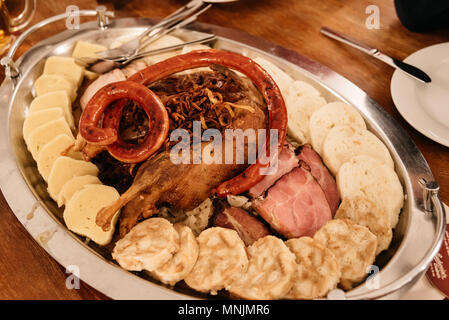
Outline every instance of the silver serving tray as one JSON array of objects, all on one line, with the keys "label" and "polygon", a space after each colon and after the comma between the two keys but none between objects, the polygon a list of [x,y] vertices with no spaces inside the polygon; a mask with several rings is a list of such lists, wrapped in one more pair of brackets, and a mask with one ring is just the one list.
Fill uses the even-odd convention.
[{"label": "silver serving tray", "polygon": [[[87,244],[79,237],[68,230],[62,222],[62,212],[50,198],[47,192],[45,183],[37,171],[36,164],[27,150],[22,137],[22,125],[32,98],[32,86],[35,80],[42,72],[44,58],[53,55],[69,55],[77,39],[107,44],[121,37],[137,35],[147,26],[153,23],[152,19],[132,18],[112,20],[106,29],[104,16],[100,16],[97,22],[89,22],[81,25],[79,30],[68,30],[51,37],[33,46],[14,64],[10,58],[2,61],[11,77],[7,78],[0,87],[0,150],[2,155],[0,159],[0,187],[9,205],[18,219],[32,236],[55,260],[68,269],[76,267],[82,280],[111,298],[118,299],[185,299],[203,297],[185,288],[170,288],[163,286],[141,274],[137,275],[121,269],[111,258],[107,251],[91,243]],[[444,209],[438,197],[438,187],[424,158],[407,134],[384,110],[358,87],[330,69],[293,51],[238,31],[207,24],[195,24],[187,29],[179,31],[176,35],[186,40],[202,37],[201,32],[214,33],[219,37],[213,46],[217,49],[230,50],[252,57],[261,56],[275,63],[294,78],[312,83],[328,101],[344,101],[356,107],[363,116],[370,130],[378,136],[388,147],[395,162],[396,169],[406,193],[405,203],[390,249],[379,256],[375,263],[381,269],[374,278],[346,293],[346,299],[357,299],[398,298],[421,278],[442,243],[445,225]],[[64,14],[42,21],[23,37],[49,22],[64,18]],[[86,10],[83,15],[93,15],[96,11]],[[11,58],[20,43],[10,53]]]}]

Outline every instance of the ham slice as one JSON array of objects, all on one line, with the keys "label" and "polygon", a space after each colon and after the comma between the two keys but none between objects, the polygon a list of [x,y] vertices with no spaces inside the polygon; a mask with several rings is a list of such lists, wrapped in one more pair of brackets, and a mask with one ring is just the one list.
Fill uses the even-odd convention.
[{"label": "ham slice", "polygon": [[261,195],[268,189],[280,178],[284,175],[288,173],[295,168],[299,166],[299,161],[295,154],[287,144],[279,153],[278,164],[278,168],[275,174],[270,175],[266,175],[261,181],[251,188],[248,191],[251,196],[255,198]]},{"label": "ham slice", "polygon": [[245,244],[248,246],[254,243],[258,239],[271,234],[268,228],[257,218],[244,210],[240,208],[233,207],[220,203],[216,208],[218,207],[218,212],[214,220],[214,226],[232,229],[236,231]]},{"label": "ham slice", "polygon": [[80,103],[83,110],[89,101],[99,89],[110,83],[126,80],[124,73],[119,69],[115,69],[107,73],[101,75],[87,87],[80,99]]},{"label": "ham slice", "polygon": [[312,175],[317,181],[323,190],[330,207],[333,216],[336,212],[338,208],[340,200],[339,194],[335,180],[329,171],[323,163],[321,158],[316,151],[315,152],[309,144],[302,146],[298,155],[298,158],[306,163],[309,168]]},{"label": "ham slice", "polygon": [[134,62],[122,69],[115,69],[107,73],[101,75],[87,87],[80,99],[80,104],[83,110],[89,101],[97,91],[106,85],[110,83],[121,81],[125,80],[132,75],[148,66],[143,60],[138,60]]},{"label": "ham slice", "polygon": [[317,181],[320,186],[323,190],[332,213],[334,215],[339,206],[340,198],[335,180],[322,161],[321,157],[314,151],[310,145],[305,145],[296,150],[297,156],[289,145],[287,145],[280,151],[278,162],[278,169],[275,174],[266,176],[257,184],[248,191],[253,198],[259,197],[274,184],[278,180],[283,176],[299,166],[299,162],[301,161],[307,164],[303,167],[308,170]]},{"label": "ham slice", "polygon": [[327,222],[332,219],[331,211],[323,190],[310,172],[303,167],[299,167],[294,169],[279,180],[268,191],[265,200],[254,199],[252,206],[276,231],[287,238],[293,238],[305,236],[312,236]]}]

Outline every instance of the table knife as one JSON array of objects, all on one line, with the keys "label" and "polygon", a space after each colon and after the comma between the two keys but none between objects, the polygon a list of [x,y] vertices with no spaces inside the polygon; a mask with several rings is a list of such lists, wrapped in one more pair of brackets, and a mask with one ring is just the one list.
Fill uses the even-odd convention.
[{"label": "table knife", "polygon": [[402,71],[406,74],[419,81],[425,83],[430,83],[431,79],[425,72],[421,70],[416,67],[399,60],[391,57],[381,52],[377,49],[369,46],[357,40],[351,38],[347,36],[333,30],[327,27],[321,27],[320,32],[329,37],[351,46],[364,52],[367,54],[372,56],[397,69]]}]

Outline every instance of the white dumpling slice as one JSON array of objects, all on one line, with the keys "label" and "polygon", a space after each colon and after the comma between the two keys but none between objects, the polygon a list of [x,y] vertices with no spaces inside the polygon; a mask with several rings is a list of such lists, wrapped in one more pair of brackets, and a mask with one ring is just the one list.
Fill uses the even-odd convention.
[{"label": "white dumpling slice", "polygon": [[75,63],[75,59],[71,57],[57,56],[50,56],[45,62],[43,74],[46,75],[58,75],[62,76],[72,82],[73,85],[77,88],[80,86],[84,76],[84,68]]},{"label": "white dumpling slice", "polygon": [[41,174],[45,181],[47,181],[52,167],[54,162],[58,157],[63,156],[66,151],[67,153],[67,155],[73,158],[72,154],[77,154],[78,156],[75,156],[76,159],[80,159],[79,152],[75,153],[73,152],[67,152],[68,151],[69,148],[74,145],[75,141],[73,138],[64,133],[55,137],[42,148],[36,160],[39,173]]},{"label": "white dumpling slice", "polygon": [[96,215],[100,209],[111,204],[118,199],[120,195],[115,188],[99,184],[91,184],[86,186],[75,194],[67,204],[63,214],[64,222],[70,230],[78,234],[86,237],[102,246],[106,245],[111,241],[115,230],[115,226],[118,217],[118,213],[112,218],[110,229],[107,231],[103,231],[101,227],[96,224]]},{"label": "white dumpling slice", "polygon": [[31,132],[28,137],[26,141],[28,148],[32,155],[35,160],[37,160],[41,149],[55,137],[61,134],[65,134],[74,139],[72,132],[64,117],[61,117],[57,119],[46,123],[38,127]]},{"label": "white dumpling slice", "polygon": [[22,133],[23,133],[24,140],[28,140],[29,135],[32,131],[40,126],[49,122],[57,119],[63,117],[62,109],[58,108],[49,108],[51,109],[46,109],[30,114],[26,117],[24,121]]},{"label": "white dumpling slice", "polygon": [[58,91],[54,91],[43,94],[35,98],[31,103],[29,109],[29,115],[39,111],[56,108],[60,108],[65,118],[71,129],[75,129],[73,116],[72,111],[72,106],[70,98],[67,91],[62,90]]},{"label": "white dumpling slice", "polygon": [[49,175],[48,180],[48,191],[51,197],[56,201],[60,192],[65,183],[71,179],[76,176],[91,175],[98,176],[98,169],[93,163],[85,161],[73,159],[65,156],[61,156],[55,160]]},{"label": "white dumpling slice", "polygon": [[68,203],[74,194],[80,190],[87,185],[92,184],[101,184],[101,182],[97,176],[89,175],[85,175],[83,176],[76,176],[71,179],[64,184],[60,192],[59,191],[57,202],[59,207]]}]

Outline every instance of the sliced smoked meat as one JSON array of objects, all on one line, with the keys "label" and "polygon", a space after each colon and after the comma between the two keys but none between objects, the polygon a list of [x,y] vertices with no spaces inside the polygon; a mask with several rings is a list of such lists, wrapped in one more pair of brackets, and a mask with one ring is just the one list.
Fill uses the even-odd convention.
[{"label": "sliced smoked meat", "polygon": [[292,151],[287,144],[281,151],[279,155],[278,162],[278,167],[276,173],[271,175],[266,175],[261,181],[251,188],[248,191],[251,196],[255,198],[263,194],[269,188],[280,178],[284,175],[288,173],[295,168],[299,166],[299,161],[293,150]]},{"label": "sliced smoked meat", "polygon": [[214,226],[232,229],[236,231],[247,247],[260,238],[271,234],[267,226],[257,218],[244,210],[240,208],[230,206],[221,202],[218,204],[214,201],[215,208],[217,213],[214,219],[213,224]]},{"label": "sliced smoked meat", "polygon": [[318,153],[312,149],[311,145],[305,145],[300,148],[298,158],[306,163],[309,168],[312,175],[317,181],[323,190],[330,207],[333,216],[336,212],[338,208],[340,200],[339,194],[335,180],[327,168],[322,161],[322,160]]},{"label": "sliced smoked meat", "polygon": [[276,182],[268,191],[264,200],[258,199],[253,200],[252,206],[260,215],[265,220],[278,232],[287,238],[294,238],[304,236],[313,236],[317,230],[321,228],[326,222],[332,219],[331,211],[324,193],[317,181],[308,170],[303,167],[299,167],[294,169]]}]

